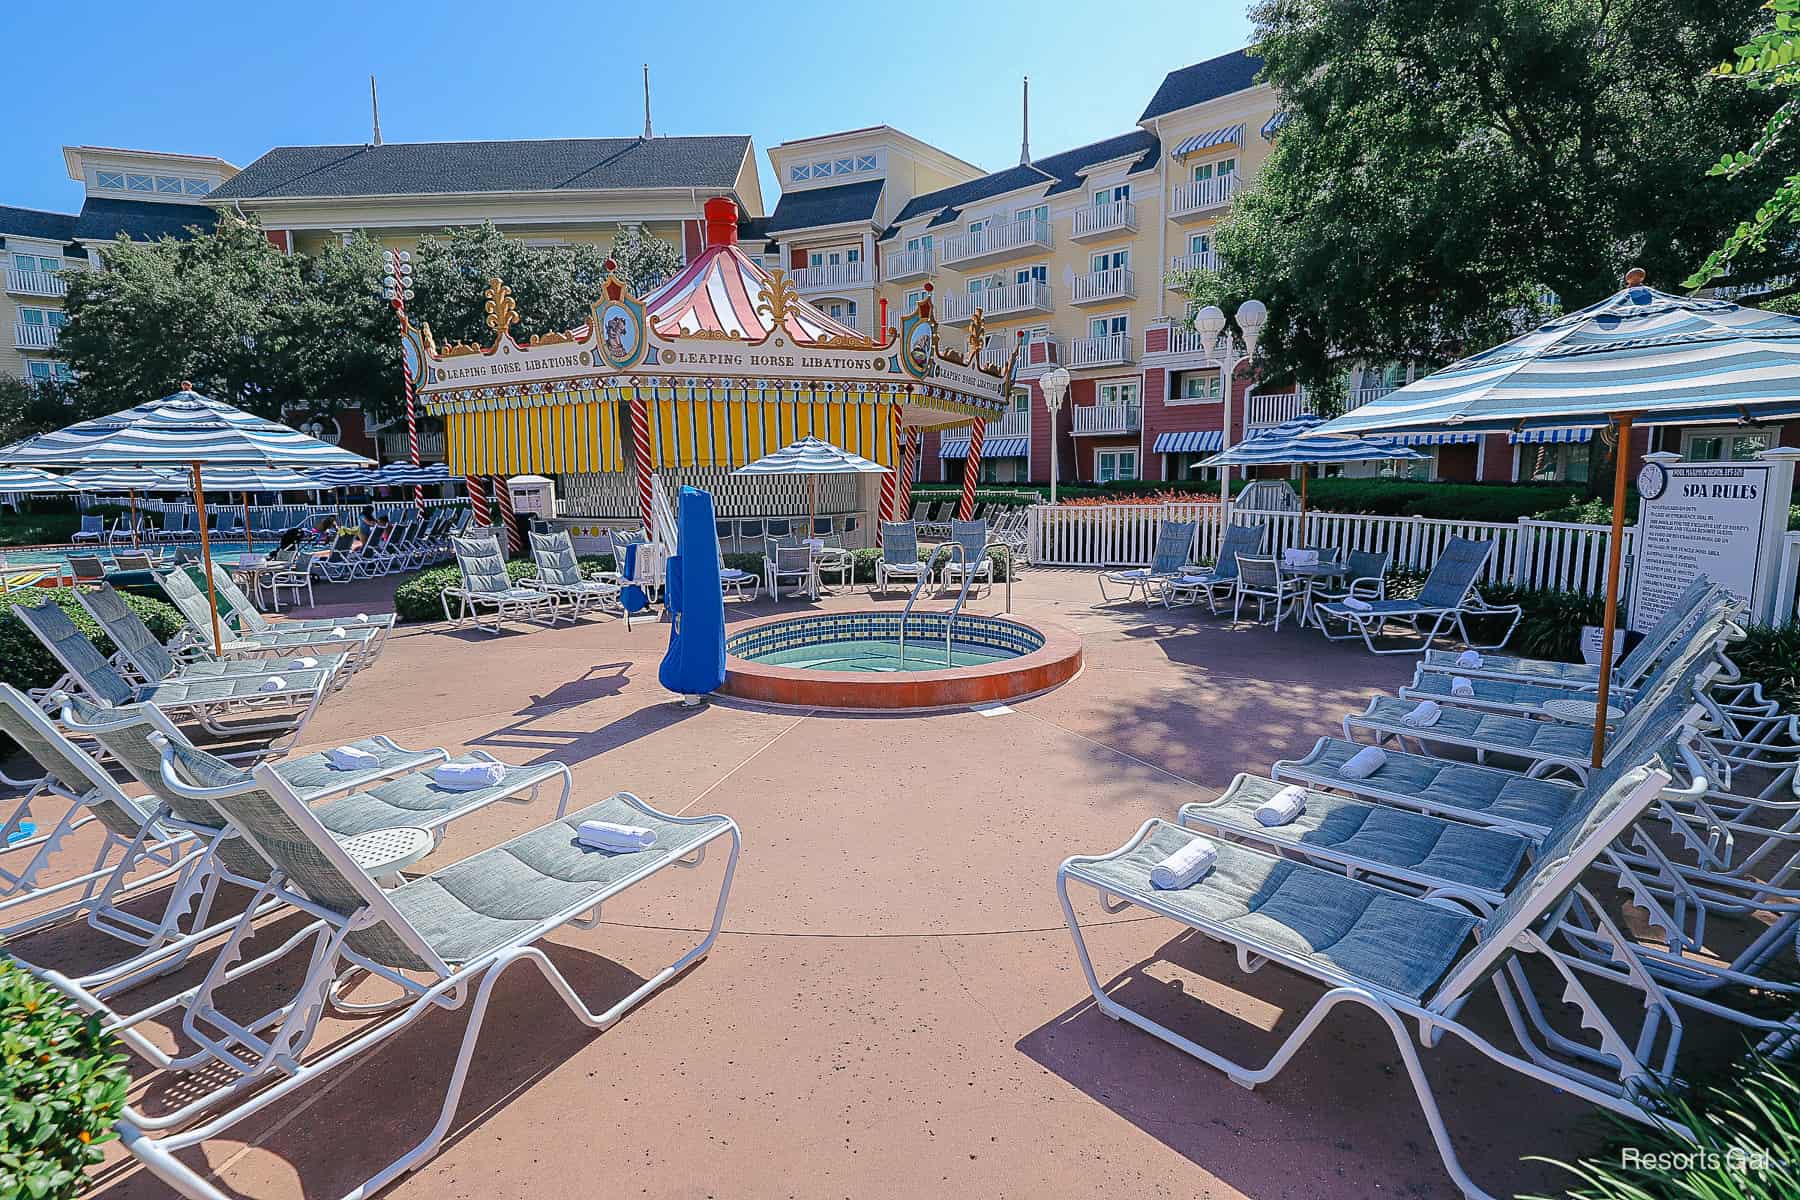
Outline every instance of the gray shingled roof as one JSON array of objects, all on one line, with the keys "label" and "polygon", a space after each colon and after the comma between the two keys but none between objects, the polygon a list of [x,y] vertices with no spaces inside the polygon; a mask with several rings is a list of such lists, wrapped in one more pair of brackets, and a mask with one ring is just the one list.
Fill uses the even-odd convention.
[{"label": "gray shingled roof", "polygon": [[1028,165],[1019,165],[933,192],[913,197],[895,218],[896,222],[902,222],[929,212],[956,209],[963,205],[1039,183],[1049,184],[1055,177]]},{"label": "gray shingled roof", "polygon": [[212,193],[214,200],[391,195],[693,187],[725,191],[733,189],[750,146],[749,136],[722,136],[527,140],[331,146],[285,146],[272,149]]},{"label": "gray shingled roof", "polygon": [[111,240],[122,234],[132,240],[154,240],[164,236],[185,237],[188,227],[195,226],[206,232],[212,230],[217,222],[217,211],[207,206],[90,197],[84,203],[81,213],[75,220],[73,237],[84,239]]},{"label": "gray shingled roof", "polygon": [[895,219],[895,225],[925,214],[934,214],[927,227],[938,227],[955,222],[965,205],[1039,184],[1045,185],[1043,195],[1055,195],[1082,187],[1080,172],[1091,165],[1133,155],[1138,156],[1127,172],[1132,175],[1155,166],[1160,152],[1160,140],[1147,131],[1140,129],[1034,160],[1028,165],[1017,166],[912,198]]},{"label": "gray shingled roof", "polygon": [[1058,181],[1047,190],[1047,196],[1074,190],[1082,186],[1079,172],[1092,165],[1135,155],[1138,159],[1127,169],[1128,176],[1155,167],[1160,153],[1159,139],[1148,131],[1137,129],[1128,133],[1057,154],[1034,160],[1033,166],[1056,177]]},{"label": "gray shingled roof", "polygon": [[10,236],[43,239],[66,243],[74,237],[76,215],[5,206],[0,206],[0,239]]},{"label": "gray shingled roof", "polygon": [[1144,121],[1221,97],[1251,87],[1262,66],[1261,58],[1246,50],[1233,52],[1168,73],[1139,120]]},{"label": "gray shingled roof", "polygon": [[884,184],[878,179],[829,187],[803,190],[782,195],[768,221],[767,229],[771,234],[793,229],[820,227],[872,219]]}]

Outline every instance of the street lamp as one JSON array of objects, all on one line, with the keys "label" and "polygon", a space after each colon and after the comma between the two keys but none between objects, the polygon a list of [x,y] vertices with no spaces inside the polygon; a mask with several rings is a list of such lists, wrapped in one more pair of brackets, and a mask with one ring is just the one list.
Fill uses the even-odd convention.
[{"label": "street lamp", "polygon": [[[1243,339],[1243,354],[1222,360],[1223,415],[1222,450],[1229,450],[1232,444],[1233,382],[1238,369],[1253,358],[1258,340],[1267,320],[1267,307],[1261,300],[1252,299],[1241,302],[1236,311],[1236,322]],[[1195,314],[1192,327],[1202,340],[1203,348],[1208,358],[1217,357],[1219,339],[1226,326],[1226,315],[1218,305],[1208,305]],[[1230,466],[1221,467],[1222,504],[1228,507],[1230,503]],[[1226,351],[1231,348],[1227,339]]]},{"label": "street lamp", "polygon": [[1050,419],[1050,504],[1057,504],[1056,490],[1058,469],[1058,416],[1071,385],[1071,375],[1067,369],[1059,366],[1046,372],[1039,381]]},{"label": "street lamp", "polygon": [[[388,249],[383,252],[383,295],[396,312],[403,336],[410,327],[405,304],[416,295],[412,289],[413,271],[409,251]],[[420,462],[415,406],[413,369],[409,355],[403,350],[402,359],[405,412],[411,464],[417,469]],[[413,488],[416,509],[422,514],[424,510],[423,488],[416,483]]]}]

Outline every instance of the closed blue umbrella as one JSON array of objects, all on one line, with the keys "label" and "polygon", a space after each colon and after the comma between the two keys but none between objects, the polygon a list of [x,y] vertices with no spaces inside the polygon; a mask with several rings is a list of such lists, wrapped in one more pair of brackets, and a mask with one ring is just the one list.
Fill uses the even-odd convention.
[{"label": "closed blue umbrella", "polygon": [[672,619],[669,647],[659,667],[659,680],[666,689],[684,696],[686,704],[698,703],[700,697],[717,690],[724,683],[726,658],[721,570],[713,500],[708,492],[683,486],[678,497],[678,553],[669,559],[665,581],[665,606]]}]

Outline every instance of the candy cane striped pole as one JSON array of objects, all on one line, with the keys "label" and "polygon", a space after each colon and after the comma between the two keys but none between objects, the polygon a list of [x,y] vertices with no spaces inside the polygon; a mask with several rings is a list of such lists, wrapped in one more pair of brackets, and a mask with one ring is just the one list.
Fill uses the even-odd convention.
[{"label": "candy cane striped pole", "polygon": [[471,505],[474,524],[484,527],[491,526],[492,520],[483,476],[475,475],[464,476],[464,483]]},{"label": "candy cane striped pole", "polygon": [[973,514],[975,490],[978,478],[986,423],[985,419],[977,418],[972,425],[962,490],[958,510],[958,519],[968,521]]},{"label": "candy cane striped pole", "polygon": [[647,405],[634,389],[630,405],[630,419],[633,438],[634,468],[640,502],[640,508],[647,537],[654,531],[654,510]]},{"label": "candy cane striped pole", "polygon": [[504,543],[507,554],[516,553],[519,549],[513,503],[506,476],[493,476],[494,494],[505,536]]},{"label": "candy cane striped pole", "polygon": [[[882,477],[876,533],[879,545],[881,522],[899,519],[894,508],[897,479],[893,470]],[[898,467],[899,452],[904,438],[901,407],[897,401],[890,405],[891,418],[889,436],[889,462]]]},{"label": "candy cane striped pole", "polygon": [[922,432],[916,430],[904,438],[904,448],[894,520],[901,521],[908,519],[911,509],[911,492],[922,445]]}]

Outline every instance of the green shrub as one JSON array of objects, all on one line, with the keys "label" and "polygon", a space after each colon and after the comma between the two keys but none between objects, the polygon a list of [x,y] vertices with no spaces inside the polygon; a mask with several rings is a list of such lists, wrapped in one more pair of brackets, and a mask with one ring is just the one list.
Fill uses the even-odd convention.
[{"label": "green shrub", "polygon": [[1758,625],[1747,628],[1747,639],[1728,647],[1729,658],[1738,666],[1746,682],[1760,682],[1765,696],[1780,702],[1784,709],[1800,708],[1800,622],[1780,626]]},{"label": "green shrub", "polygon": [[[44,589],[28,588],[0,595],[0,680],[22,690],[48,687],[65,673],[47,648],[10,611],[13,606],[55,602],[92,639],[103,654],[110,655],[115,647],[80,605],[71,588]],[[123,598],[158,639],[168,641],[187,626],[175,609],[166,602],[128,594]]]},{"label": "green shrub", "polygon": [[0,1115],[0,1196],[63,1200],[85,1190],[84,1167],[102,1160],[101,1145],[115,1136],[112,1127],[125,1104],[128,1082],[124,1056],[96,1017],[79,1015],[54,989],[5,960],[0,960]]}]

